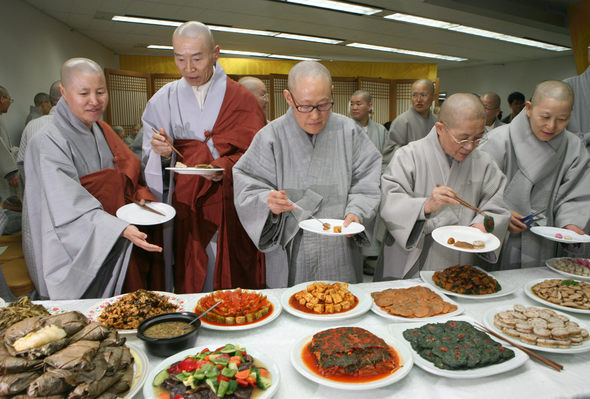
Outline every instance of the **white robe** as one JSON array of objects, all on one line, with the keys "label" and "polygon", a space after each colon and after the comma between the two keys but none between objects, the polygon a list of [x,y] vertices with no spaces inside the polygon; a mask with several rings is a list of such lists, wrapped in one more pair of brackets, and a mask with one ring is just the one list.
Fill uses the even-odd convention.
[{"label": "white robe", "polygon": [[[266,259],[267,285],[271,287],[282,287],[312,280],[334,280],[357,283],[362,279],[360,250],[354,238],[324,236],[299,229],[298,222],[307,219],[312,214],[316,217],[343,219],[349,213],[357,215],[362,224],[373,217],[379,202],[379,179],[381,160],[380,154],[370,142],[368,136],[350,119],[332,112],[324,129],[316,135],[309,135],[297,125],[291,108],[285,115],[271,122],[258,132],[249,148],[233,168],[235,206],[243,226],[259,250],[272,253],[277,250],[286,250],[288,265],[281,261],[275,262],[274,255]],[[270,190],[285,190],[289,198],[302,208],[276,216],[271,213],[266,202]]]},{"label": "white robe", "polygon": [[[579,137],[566,130],[548,142],[542,142],[535,137],[531,129],[528,116],[524,110],[508,124],[496,129],[489,137],[489,141],[482,146],[482,150],[488,152],[508,178],[504,198],[509,208],[525,216],[537,211],[547,208],[546,217],[535,224],[562,227],[571,223],[585,229],[590,217],[590,157]],[[503,245],[501,265],[502,269],[522,267],[538,267],[543,265],[545,260],[556,255],[556,244],[526,230],[519,234],[508,234]]]},{"label": "white robe", "polygon": [[[470,209],[460,206],[445,206],[437,212],[425,217],[423,206],[437,184],[451,187],[464,199],[494,218],[495,226],[493,234],[502,240],[509,224],[510,214],[502,199],[506,179],[489,155],[476,149],[463,161],[459,162],[447,156],[440,145],[435,126],[426,137],[400,148],[395,154],[381,181],[382,199],[380,213],[390,235],[385,241],[383,266],[378,265],[374,279],[413,277],[419,270],[439,270],[458,264],[475,264],[477,259],[473,254],[452,250],[434,242],[431,235],[432,231],[439,227],[451,225],[460,225],[467,226],[477,223],[483,223],[483,217]],[[485,254],[486,258],[493,262],[497,259],[499,250]]]},{"label": "white robe", "polygon": [[567,130],[576,134],[583,138],[587,147],[590,147],[590,66],[580,75],[565,79],[564,81],[571,86],[574,92],[574,105]]}]

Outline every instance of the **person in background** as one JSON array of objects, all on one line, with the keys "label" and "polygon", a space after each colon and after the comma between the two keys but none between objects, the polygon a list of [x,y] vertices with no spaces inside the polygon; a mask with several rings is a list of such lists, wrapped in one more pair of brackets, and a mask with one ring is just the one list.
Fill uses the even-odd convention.
[{"label": "person in background", "polygon": [[[587,149],[590,149],[590,65],[582,74],[565,79],[564,82],[571,86],[574,93],[574,104],[567,129],[572,132],[583,138]],[[588,60],[590,64],[590,46],[588,49]]]},{"label": "person in background", "polygon": [[499,96],[495,93],[491,92],[487,92],[480,97],[483,104],[486,115],[486,121],[485,125],[486,133],[493,129],[504,124],[504,123],[499,120],[498,117],[501,111],[500,108],[501,100]]},{"label": "person in background", "polygon": [[525,96],[521,93],[516,91],[509,94],[508,99],[508,103],[511,110],[511,114],[506,117],[502,120],[503,123],[508,124],[521,112],[525,105]]},{"label": "person in background", "polygon": [[[132,133],[134,137],[132,144],[131,143],[130,148],[141,161],[142,157],[142,149],[143,133],[143,129],[140,123],[139,123],[135,125],[134,125],[133,129],[133,133]],[[146,165],[143,165],[142,170],[143,168]]]},{"label": "person in background", "polygon": [[248,89],[256,98],[257,101],[263,112],[267,115],[269,99],[266,86],[263,81],[258,78],[250,76],[246,76],[241,78],[238,82]]},{"label": "person in background", "polygon": [[50,96],[46,93],[41,92],[36,94],[34,98],[34,106],[30,106],[30,111],[25,121],[25,126],[32,120],[48,114],[52,107],[50,99]]},{"label": "person in background", "polygon": [[283,93],[290,108],[285,115],[272,121],[257,134],[248,150],[233,168],[235,205],[242,224],[257,247],[266,253],[279,249],[286,252],[288,264],[274,263],[267,257],[267,283],[270,288],[283,287],[314,280],[335,280],[354,283],[362,281],[362,259],[359,243],[364,234],[349,237],[328,237],[300,229],[298,223],[310,217],[344,219],[342,226],[347,226],[352,222],[364,224],[373,218],[380,200],[379,183],[381,156],[368,137],[352,119],[333,113],[332,80],[328,69],[318,62],[304,61],[293,66],[288,75],[288,87]]},{"label": "person in background", "polygon": [[9,133],[4,124],[2,115],[7,113],[13,101],[14,101],[6,88],[0,85],[0,197],[4,202],[7,198],[14,197],[19,197],[22,187],[19,181],[19,176],[16,161],[16,155],[18,151],[18,147],[12,145]]}]

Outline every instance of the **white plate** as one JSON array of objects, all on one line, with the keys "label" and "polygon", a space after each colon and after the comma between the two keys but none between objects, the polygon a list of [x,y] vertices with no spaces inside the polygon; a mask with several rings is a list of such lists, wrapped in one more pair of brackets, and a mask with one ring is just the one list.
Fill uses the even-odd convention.
[{"label": "white plate", "polygon": [[312,219],[309,219],[299,222],[299,227],[304,230],[308,231],[322,235],[333,236],[341,236],[352,235],[360,233],[365,230],[364,226],[358,223],[354,222],[350,223],[350,225],[346,227],[342,227],[342,233],[334,233],[333,230],[334,226],[343,226],[344,220],[338,219],[318,218],[321,222],[330,224],[330,230],[323,230],[322,224],[316,220]]},{"label": "white plate", "polygon": [[[403,332],[408,329],[418,328],[428,323],[424,322],[408,324],[389,324],[389,332],[395,337],[400,339],[410,347],[413,355],[415,364],[419,367],[428,372],[435,375],[450,378],[463,378],[468,379],[486,377],[506,372],[517,368],[524,364],[530,357],[524,352],[511,346],[507,343],[499,339],[488,334],[494,341],[498,342],[514,351],[515,357],[502,363],[487,366],[468,370],[456,370],[440,369],[414,351],[409,342],[407,342],[403,336]],[[452,317],[452,320],[472,322],[473,324],[474,320],[466,316]]]},{"label": "white plate", "polygon": [[134,359],[134,375],[133,379],[131,383],[131,387],[127,394],[124,397],[124,399],[130,399],[134,397],[139,391],[143,386],[147,378],[148,373],[149,369],[149,361],[147,355],[135,344],[127,342],[126,345],[129,348]]},{"label": "white plate", "polygon": [[[148,399],[160,399],[155,396],[154,389],[152,384],[155,377],[160,371],[168,368],[173,364],[189,356],[197,354],[209,346],[201,346],[199,347],[191,348],[178,353],[167,358],[160,362],[158,366],[154,367],[149,374],[143,388],[143,398]],[[255,360],[259,362],[270,372],[272,381],[270,386],[267,390],[261,391],[259,395],[253,395],[258,399],[270,399],[276,392],[280,382],[280,374],[278,366],[271,358],[256,351],[250,350],[247,346],[246,350]]]},{"label": "white plate", "polygon": [[164,223],[172,219],[176,214],[175,208],[167,204],[158,202],[146,202],[146,205],[164,214],[164,216],[159,215],[144,208],[134,203],[127,204],[119,208],[116,213],[117,217],[134,225],[155,225]]},{"label": "white plate", "polygon": [[[268,300],[273,306],[273,310],[271,314],[264,318],[253,322],[253,323],[237,325],[219,325],[210,323],[205,319],[201,319],[201,326],[207,329],[223,331],[236,331],[247,330],[259,327],[268,324],[279,316],[282,310],[281,304],[279,303],[278,299],[273,296],[269,294],[261,293],[266,296]],[[191,311],[194,312],[198,301],[194,303],[196,304]],[[250,291],[259,292],[254,290],[248,290]]]},{"label": "white plate", "polygon": [[[527,283],[523,288],[526,295],[533,300],[544,305],[560,310],[567,312],[579,313],[580,314],[590,315],[590,310],[578,309],[555,304],[539,297],[532,292],[532,287],[537,284],[547,280],[552,280],[549,278],[544,278],[536,280]],[[554,280],[562,280],[557,278]]]},{"label": "white plate", "polygon": [[[118,302],[121,298],[128,294],[124,294],[109,298],[103,300],[97,304],[88,309],[84,314],[91,322],[99,322],[98,318],[106,307],[114,302]],[[192,309],[185,309],[186,300],[172,293],[167,292],[155,291],[151,291],[155,293],[166,297],[170,303],[178,306],[177,312],[188,311],[192,311]],[[121,329],[117,331],[121,334],[136,334],[137,330],[135,329]]]},{"label": "white plate", "polygon": [[[584,235],[580,235],[570,230],[555,227],[543,226],[535,226],[530,229],[533,233],[553,241],[572,244],[573,243],[583,243],[590,242],[590,236],[585,234]],[[560,234],[565,238],[558,238],[554,236],[558,233]],[[571,239],[565,239],[566,236],[571,237]]]},{"label": "white plate", "polygon": [[500,291],[491,294],[475,295],[461,294],[450,291],[436,285],[432,278],[435,272],[436,271],[421,271],[420,275],[421,279],[433,287],[447,295],[463,298],[479,300],[483,300],[501,297],[511,294],[517,289],[517,286],[510,282],[501,279],[492,274],[487,272],[479,267],[473,266],[477,269],[483,272],[492,276],[499,283],[501,287]]},{"label": "white plate", "polygon": [[550,269],[560,274],[570,278],[571,279],[579,280],[581,281],[590,282],[590,276],[583,276],[567,272],[560,270],[553,266],[553,262],[563,259],[573,259],[575,258],[563,257],[561,258],[552,258],[546,261],[546,266]]},{"label": "white plate", "polygon": [[[488,233],[484,233],[476,228],[465,226],[443,226],[432,231],[432,238],[439,244],[451,249],[463,252],[474,253],[484,253],[493,251],[500,247],[500,241],[495,235]],[[483,248],[471,249],[457,247],[447,242],[451,236],[456,241],[462,241],[472,243],[477,240],[483,241],[485,245]]]},{"label": "white plate", "polygon": [[[373,299],[371,310],[378,315],[385,318],[389,319],[393,321],[402,322],[409,322],[414,323],[418,321],[435,322],[439,320],[445,319],[456,316],[464,312],[464,308],[459,304],[454,301],[445,295],[440,291],[427,284],[417,284],[412,286],[423,286],[428,288],[435,292],[438,295],[445,301],[458,307],[455,311],[444,314],[421,318],[408,318],[389,314],[377,305]],[[389,287],[395,289],[399,289],[410,288],[410,286],[406,287]]]},{"label": "white plate", "polygon": [[192,167],[186,168],[182,168],[168,167],[165,169],[175,172],[175,173],[191,175],[204,175],[213,174],[217,172],[223,172],[224,168],[214,168],[210,169],[206,168],[196,168]]},{"label": "white plate", "polygon": [[[332,380],[317,374],[306,365],[302,359],[302,352],[306,345],[312,341],[313,334],[302,339],[293,345],[290,352],[290,359],[293,366],[299,373],[308,379],[319,384],[333,388],[347,390],[361,390],[363,391],[383,387],[394,383],[404,378],[410,372],[414,362],[410,348],[404,341],[388,338],[382,338],[386,343],[395,349],[402,367],[390,375],[381,379],[375,381],[355,383],[356,382],[342,382]],[[369,397],[362,394],[361,397]]]},{"label": "white plate", "polygon": [[[305,319],[314,320],[326,321],[341,320],[360,316],[369,310],[373,301],[370,295],[365,291],[351,284],[348,287],[349,291],[358,298],[358,304],[350,310],[343,312],[332,314],[316,314],[303,312],[294,308],[288,303],[291,296],[298,292],[306,289],[308,285],[315,283],[312,281],[296,285],[285,290],[281,296],[281,303],[286,311],[291,314]],[[336,283],[333,281],[321,281],[330,284]]]},{"label": "white plate", "polygon": [[[513,309],[513,305],[505,305],[492,309],[488,310],[484,316],[483,321],[486,327],[520,345],[527,348],[544,352],[568,354],[580,353],[590,351],[590,340],[584,340],[582,344],[565,349],[557,348],[550,348],[526,343],[515,337],[509,336],[502,332],[499,328],[494,325],[493,320],[495,314],[504,311]],[[556,312],[562,315],[568,317],[570,321],[574,321],[582,328],[588,329],[588,326],[582,321],[569,315],[560,312]]]}]

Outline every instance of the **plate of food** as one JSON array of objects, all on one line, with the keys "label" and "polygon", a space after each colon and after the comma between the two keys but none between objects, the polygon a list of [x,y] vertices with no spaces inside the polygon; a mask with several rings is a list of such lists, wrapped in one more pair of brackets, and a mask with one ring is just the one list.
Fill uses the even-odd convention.
[{"label": "plate of food", "polygon": [[131,399],[140,391],[144,384],[147,378],[149,370],[149,361],[147,355],[135,344],[126,341],[126,345],[130,350],[130,352],[134,360],[134,373],[133,377],[129,391],[125,394],[124,399]]},{"label": "plate of food", "polygon": [[224,168],[218,168],[212,165],[208,164],[197,164],[192,167],[190,167],[180,162],[176,162],[175,167],[167,167],[166,169],[180,174],[197,175],[205,175],[212,174],[220,172],[223,172]]},{"label": "plate of food", "polygon": [[443,226],[432,231],[432,238],[439,244],[451,249],[464,252],[475,253],[484,253],[493,251],[500,247],[500,241],[495,235],[488,233],[484,233],[476,228],[464,226]]},{"label": "plate of food", "polygon": [[140,323],[144,320],[152,316],[163,313],[178,312],[185,310],[185,300],[174,294],[166,292],[154,291],[150,291],[141,289],[135,292],[105,299],[88,309],[85,314],[91,321],[97,321],[107,326],[115,328],[122,334],[135,334]]},{"label": "plate of food", "polygon": [[290,354],[291,363],[296,370],[306,378],[319,384],[333,388],[348,390],[365,390],[383,387],[401,380],[410,372],[413,365],[413,359],[410,349],[406,344],[396,339],[382,339],[369,331],[358,327],[338,327],[318,332],[311,336],[307,336],[293,345]]},{"label": "plate of food", "polygon": [[567,229],[560,228],[547,226],[535,226],[530,228],[531,232],[549,240],[550,240],[562,243],[585,243],[590,242],[590,236],[586,234],[580,235],[571,230]]},{"label": "plate of food", "polygon": [[516,305],[506,305],[491,309],[484,315],[484,324],[493,331],[527,348],[546,352],[568,354],[580,353],[590,351],[590,342],[587,325],[580,320],[564,313],[550,309],[514,304]]},{"label": "plate of food", "polygon": [[562,257],[560,258],[553,258],[546,261],[546,266],[550,269],[560,274],[570,278],[588,282],[590,282],[590,259]]},{"label": "plate of food", "polygon": [[23,296],[16,301],[8,304],[4,303],[5,306],[0,307],[0,333],[2,333],[5,329],[18,322],[26,318],[37,316],[46,316],[52,314],[57,314],[64,313],[68,311],[58,306],[45,306],[33,303],[27,296]]},{"label": "plate of food", "polygon": [[[343,227],[344,220],[338,219],[321,218],[319,219],[309,219],[299,222],[299,227],[304,230],[322,235],[333,236],[342,236],[358,234],[364,231],[365,227],[361,224],[354,222],[350,223],[347,227]],[[329,225],[329,227],[321,224],[323,223]]]},{"label": "plate of food", "polygon": [[535,301],[547,306],[564,311],[590,315],[590,284],[585,282],[568,279],[538,279],[525,284],[524,291],[527,296]]},{"label": "plate of food", "polygon": [[405,288],[391,288],[370,293],[373,299],[371,310],[378,315],[391,320],[399,322],[433,321],[455,316],[461,314],[464,310],[462,306],[455,302],[438,290],[428,288],[427,284],[421,284]]},{"label": "plate of food", "polygon": [[260,292],[251,290],[243,290],[239,288],[234,290],[220,290],[201,297],[198,301],[193,312],[200,314],[218,302],[222,302],[201,319],[201,326],[208,329],[232,331],[245,330],[259,327],[269,323],[278,317],[282,309],[281,305],[277,299],[271,295],[266,295]]},{"label": "plate of food", "polygon": [[488,299],[500,297],[513,293],[517,287],[513,284],[498,278],[486,272],[482,268],[467,265],[459,266],[458,265],[447,268],[442,271],[421,271],[420,276],[422,280],[441,291],[445,294],[462,298],[475,299]]},{"label": "plate of food", "polygon": [[450,378],[478,378],[490,376],[506,372],[522,366],[529,358],[527,354],[520,350],[509,346],[502,341],[496,341],[486,333],[475,328],[472,324],[474,320],[464,316],[459,316],[440,323],[428,323],[424,322],[397,324],[390,324],[389,329],[393,336],[411,345],[415,364],[424,370],[435,375]]},{"label": "plate of food", "polygon": [[116,215],[117,217],[134,225],[155,225],[164,223],[172,219],[176,214],[175,208],[167,204],[159,202],[151,202],[147,201],[145,205],[163,214],[162,216],[137,204],[133,203],[128,204],[121,207],[117,210]]},{"label": "plate of food", "polygon": [[318,281],[298,284],[285,290],[281,296],[281,303],[286,311],[294,315],[305,319],[326,321],[347,319],[360,316],[369,310],[373,301],[369,294],[356,286],[345,283],[329,281]]},{"label": "plate of food", "polygon": [[234,393],[236,397],[255,397],[259,399],[267,399],[272,397],[277,391],[280,381],[280,373],[277,364],[269,357],[261,353],[232,344],[227,344],[215,350],[210,350],[204,346],[188,349],[165,359],[151,371],[143,388],[143,397],[147,399],[159,399],[166,395],[172,399],[175,385],[179,385],[182,392],[200,389],[205,385],[211,394],[206,397],[223,397]]}]

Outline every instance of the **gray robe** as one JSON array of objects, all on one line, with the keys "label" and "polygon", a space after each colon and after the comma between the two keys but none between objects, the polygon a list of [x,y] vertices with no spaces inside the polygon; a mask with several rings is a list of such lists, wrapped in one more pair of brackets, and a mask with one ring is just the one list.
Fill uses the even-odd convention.
[{"label": "gray robe", "polygon": [[389,131],[389,138],[382,153],[384,166],[387,167],[392,158],[394,151],[400,147],[404,146],[413,141],[419,140],[426,136],[433,127],[438,118],[429,110],[428,116],[425,118],[421,115],[411,106],[407,111],[398,116],[391,124]]},{"label": "gray robe", "polygon": [[[431,232],[440,226],[459,225],[467,226],[477,223],[483,223],[483,217],[470,209],[460,206],[446,206],[425,218],[423,206],[437,184],[451,187],[464,199],[482,210],[494,218],[495,224],[494,234],[502,241],[510,221],[510,213],[502,199],[506,179],[489,155],[476,149],[463,161],[450,160],[440,145],[435,126],[426,137],[409,144],[396,151],[390,164],[382,177],[381,187],[382,191],[381,215],[391,236],[386,237],[384,251],[384,265],[376,270],[375,279],[412,277],[420,270],[439,270],[458,264],[475,264],[477,259],[474,254],[451,250],[433,241]],[[484,254],[491,262],[496,260],[500,250]]]},{"label": "gray robe", "polygon": [[503,125],[505,124],[500,120],[497,118],[496,118],[491,126],[485,126],[486,132],[488,132],[494,129]]},{"label": "gray robe", "polygon": [[41,296],[57,299],[70,299],[82,297],[94,279],[106,270],[113,270],[107,276],[107,281],[102,293],[103,298],[119,294],[125,277],[132,246],[130,242],[120,236],[128,223],[104,211],[99,201],[80,184],[80,177],[113,166],[113,155],[97,123],[93,124],[92,132],[78,119],[71,112],[62,98],[57,105],[57,110],[53,121],[32,137],[27,146],[24,163],[27,174],[24,205],[27,211],[23,225],[32,238],[30,242],[25,241],[25,253],[34,263],[28,265],[33,280]]},{"label": "gray robe", "polygon": [[21,139],[17,156],[17,165],[21,174],[24,179],[24,166],[23,168],[24,161],[27,145],[33,135],[40,131],[44,126],[52,122],[56,111],[56,107],[52,107],[52,108],[48,115],[45,115],[38,118],[34,119],[26,125],[21,137]]},{"label": "gray robe", "polygon": [[570,118],[569,124],[567,129],[583,138],[587,147],[590,147],[590,66],[580,75],[565,79],[564,81],[571,86],[574,92],[574,106]]},{"label": "gray robe", "polygon": [[[258,133],[247,151],[233,167],[235,206],[243,226],[259,250],[272,253],[277,250],[286,250],[288,266],[283,262],[274,262],[274,255],[266,259],[267,286],[272,287],[285,287],[307,281],[325,279],[357,283],[362,277],[360,250],[353,238],[324,236],[302,230],[298,226],[299,221],[308,219],[311,214],[319,218],[343,218],[350,213],[357,215],[362,224],[373,217],[379,202],[379,179],[381,160],[380,154],[370,142],[368,136],[350,119],[332,112],[324,129],[317,135],[309,135],[297,125],[291,108],[285,115],[271,122]],[[289,198],[302,208],[276,216],[271,213],[266,202],[270,190],[285,190]]]},{"label": "gray robe", "polygon": [[[547,208],[546,219],[541,220],[536,224],[560,227],[570,224],[585,228],[590,217],[590,157],[579,137],[566,130],[548,142],[539,141],[531,130],[528,116],[524,109],[510,124],[498,128],[489,137],[489,141],[482,146],[482,150],[488,152],[508,178],[504,198],[510,209],[524,215]],[[503,245],[501,257],[501,269],[542,266],[544,261],[556,255],[556,246],[554,242],[543,238],[526,230],[518,234],[508,234]]]},{"label": "gray robe", "polygon": [[0,193],[1,201],[5,201],[9,196],[17,194],[17,190],[9,186],[6,178],[14,175],[17,171],[16,159],[15,154],[18,147],[12,147],[10,137],[0,114]]}]

